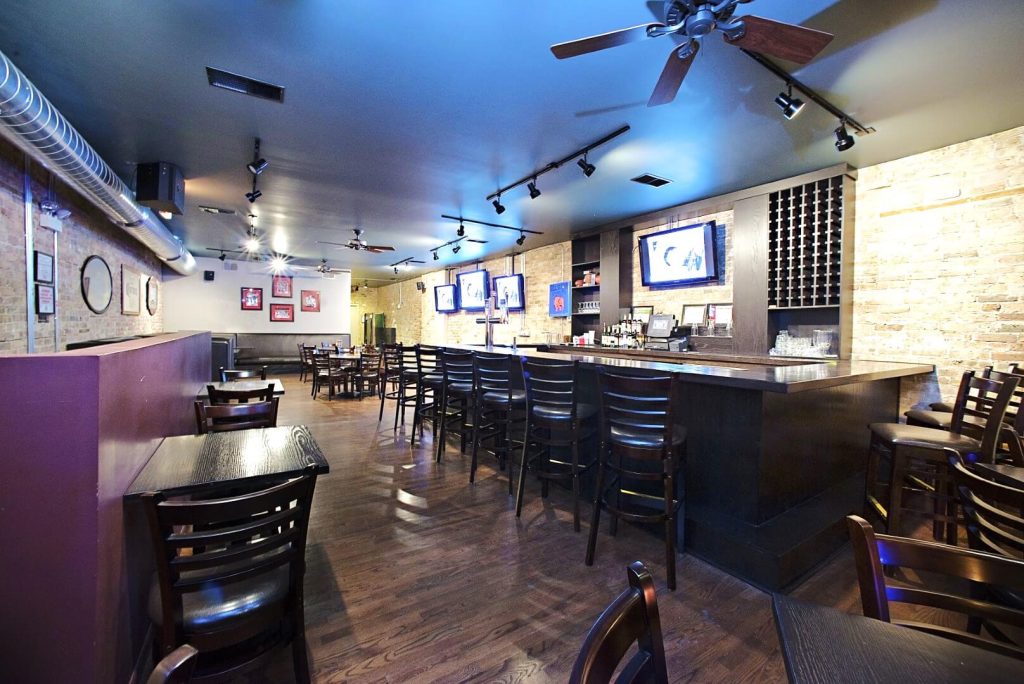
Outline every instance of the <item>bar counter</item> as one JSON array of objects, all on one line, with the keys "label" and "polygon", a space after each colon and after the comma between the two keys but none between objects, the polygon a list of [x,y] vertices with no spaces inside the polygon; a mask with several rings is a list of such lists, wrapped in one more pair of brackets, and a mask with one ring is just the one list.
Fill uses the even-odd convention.
[{"label": "bar counter", "polygon": [[[676,401],[678,420],[688,431],[684,542],[686,550],[760,587],[778,591],[794,583],[848,541],[843,517],[863,509],[864,474],[869,440],[868,423],[899,419],[899,378],[934,372],[932,365],[869,361],[848,361],[559,346],[517,350],[494,345],[489,351],[527,358],[579,360],[582,370],[580,396],[597,398],[596,368],[624,368],[653,374],[677,373],[682,381]],[[652,559],[662,550],[652,545]],[[484,350],[483,346],[463,346],[467,349]]]}]

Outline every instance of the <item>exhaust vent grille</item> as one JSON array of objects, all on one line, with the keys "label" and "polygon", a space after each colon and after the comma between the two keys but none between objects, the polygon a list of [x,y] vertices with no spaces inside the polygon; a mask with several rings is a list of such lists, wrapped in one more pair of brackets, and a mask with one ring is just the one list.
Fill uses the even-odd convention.
[{"label": "exhaust vent grille", "polygon": [[275,85],[237,74],[210,67],[206,67],[208,82],[212,86],[255,97],[282,103],[284,96],[284,87]]},{"label": "exhaust vent grille", "polygon": [[633,181],[641,184],[645,184],[654,187],[660,187],[668,184],[673,181],[666,179],[647,173],[630,179]]}]

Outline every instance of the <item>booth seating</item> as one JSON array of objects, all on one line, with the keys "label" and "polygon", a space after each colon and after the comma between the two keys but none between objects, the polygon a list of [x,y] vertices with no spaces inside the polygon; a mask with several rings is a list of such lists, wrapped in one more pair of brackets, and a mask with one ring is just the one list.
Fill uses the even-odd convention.
[{"label": "booth seating", "polygon": [[351,335],[347,333],[316,334],[270,333],[215,333],[213,337],[234,339],[234,348],[237,352],[234,362],[236,368],[267,366],[271,375],[283,372],[297,372],[301,370],[300,358],[297,350],[299,344],[318,345],[322,342],[344,346],[351,346]]}]

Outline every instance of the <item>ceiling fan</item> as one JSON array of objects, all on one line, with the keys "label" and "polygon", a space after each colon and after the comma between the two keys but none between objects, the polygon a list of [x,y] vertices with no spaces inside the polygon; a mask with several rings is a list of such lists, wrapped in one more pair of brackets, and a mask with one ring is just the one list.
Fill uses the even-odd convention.
[{"label": "ceiling fan", "polygon": [[665,104],[673,100],[699,49],[703,38],[716,30],[722,33],[725,42],[747,50],[803,64],[807,63],[821,52],[832,39],[834,35],[822,31],[754,16],[733,17],[738,5],[748,3],[753,0],[720,0],[716,2],[693,0],[665,0],[664,5],[664,22],[649,23],[553,45],[550,49],[557,59],[564,59],[621,45],[630,42],[667,35],[675,35],[683,39],[682,44],[673,48],[649,101],[648,106]]},{"label": "ceiling fan", "polygon": [[394,251],[394,247],[390,246],[376,245],[370,245],[362,238],[363,230],[358,228],[353,229],[354,234],[354,238],[345,243],[338,243],[326,241],[316,241],[320,244],[330,245],[336,247],[342,247],[351,249],[357,251],[366,251],[372,253],[381,253],[387,251]]},{"label": "ceiling fan", "polygon": [[341,269],[333,267],[328,264],[327,259],[321,259],[320,265],[312,266],[294,265],[290,264],[287,268],[297,270],[314,271],[319,273],[326,279],[333,279],[337,273],[348,272],[348,269]]}]

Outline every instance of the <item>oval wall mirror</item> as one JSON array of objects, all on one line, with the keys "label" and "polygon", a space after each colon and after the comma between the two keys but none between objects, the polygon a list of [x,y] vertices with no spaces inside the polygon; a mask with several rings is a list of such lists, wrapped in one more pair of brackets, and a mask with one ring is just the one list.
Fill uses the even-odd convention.
[{"label": "oval wall mirror", "polygon": [[84,300],[91,311],[98,314],[102,313],[109,307],[112,297],[112,276],[109,267],[102,257],[93,255],[86,259],[81,271],[81,287]]}]

